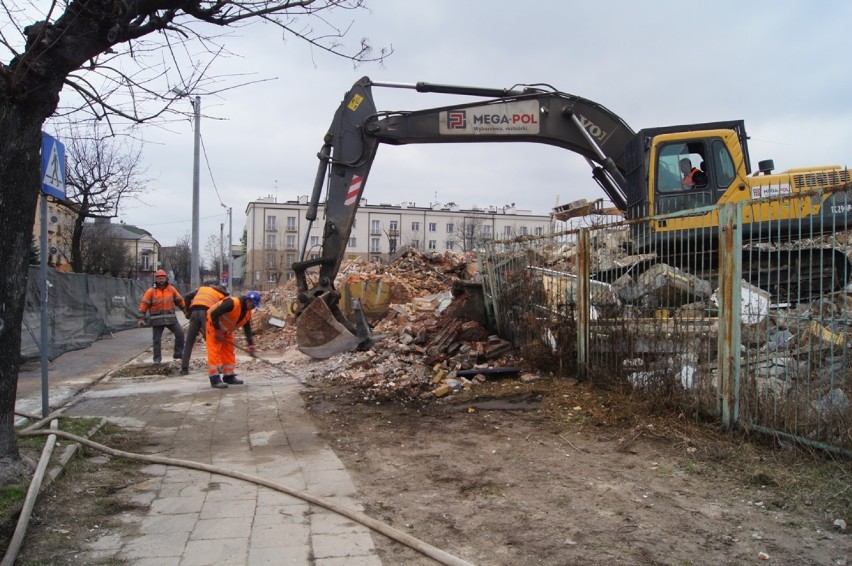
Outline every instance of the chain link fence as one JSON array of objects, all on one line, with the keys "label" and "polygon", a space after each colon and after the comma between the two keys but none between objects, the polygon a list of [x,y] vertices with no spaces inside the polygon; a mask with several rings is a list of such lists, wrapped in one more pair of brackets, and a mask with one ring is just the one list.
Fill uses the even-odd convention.
[{"label": "chain link fence", "polygon": [[[826,194],[788,195],[629,221],[601,216],[582,226],[546,236],[482,242],[478,251],[488,311],[500,334],[523,349],[525,357],[542,371],[588,380],[601,387],[620,388],[650,401],[672,405],[698,418],[714,417],[725,425],[754,429],[819,447],[852,454],[852,302],[848,293],[850,244],[845,225],[817,233],[810,222],[796,220],[797,210],[826,201]],[[656,229],[681,223],[684,228],[659,243],[654,254],[631,253],[630,241],[653,222]],[[845,192],[830,195],[824,219],[834,214],[843,221],[852,207]]]}]

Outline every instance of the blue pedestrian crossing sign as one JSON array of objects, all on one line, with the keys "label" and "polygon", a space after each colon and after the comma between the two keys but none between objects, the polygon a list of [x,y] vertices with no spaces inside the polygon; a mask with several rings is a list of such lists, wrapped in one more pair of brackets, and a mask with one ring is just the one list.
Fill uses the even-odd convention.
[{"label": "blue pedestrian crossing sign", "polygon": [[46,133],[42,132],[42,189],[44,193],[60,199],[66,199],[65,188],[65,145]]}]

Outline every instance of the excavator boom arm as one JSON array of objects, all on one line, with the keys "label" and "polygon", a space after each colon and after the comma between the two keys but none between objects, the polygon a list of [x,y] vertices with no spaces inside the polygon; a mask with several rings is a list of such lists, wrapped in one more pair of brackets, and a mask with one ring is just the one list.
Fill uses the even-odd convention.
[{"label": "excavator boom arm", "polygon": [[[626,211],[625,149],[635,133],[624,121],[601,105],[583,98],[557,91],[534,88],[518,89],[496,89],[420,83],[409,86],[421,92],[437,92],[473,96],[494,96],[491,100],[406,112],[377,112],[371,86],[408,87],[392,83],[374,83],[365,76],[352,86],[336,112],[320,155],[320,166],[311,197],[308,220],[314,221],[326,175],[328,180],[322,258],[305,261],[306,248],[303,244],[298,264],[294,265],[299,292],[308,294],[299,300],[306,303],[330,289],[339,267],[361,196],[379,144],[401,145],[408,144],[492,142],[532,142],[562,147],[585,157],[593,166],[593,176],[601,185],[617,209]],[[311,292],[304,277],[305,269],[320,265],[320,285]]]},{"label": "excavator boom arm", "polygon": [[[534,142],[561,147],[582,155],[592,165],[594,178],[619,210],[625,211],[627,206],[625,172],[626,162],[625,149],[635,134],[620,118],[602,106],[586,99],[554,90],[535,87],[496,89],[422,83],[403,85],[392,83],[374,83],[366,76],[355,83],[345,96],[336,112],[319,155],[320,162],[306,216],[309,224],[316,220],[324,183],[327,179],[322,253],[315,259],[307,259],[307,237],[303,241],[298,262],[293,264],[297,282],[299,311],[313,304],[326,304],[319,318],[334,326],[327,309],[343,327],[354,333],[354,329],[339,312],[334,282],[348,242],[356,212],[379,145],[491,142]],[[407,112],[378,112],[372,94],[372,86],[412,88],[418,91],[490,97],[489,100]],[[307,270],[313,267],[319,268],[317,281],[310,285],[307,280]],[[332,331],[329,335],[316,341],[330,340]]]}]

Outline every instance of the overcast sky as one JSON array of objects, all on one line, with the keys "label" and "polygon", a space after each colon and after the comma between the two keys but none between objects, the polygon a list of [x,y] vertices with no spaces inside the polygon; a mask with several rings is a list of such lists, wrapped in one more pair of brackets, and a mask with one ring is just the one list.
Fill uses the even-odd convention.
[{"label": "overcast sky", "polygon": [[[290,38],[285,42],[271,26],[254,25],[241,30],[227,46],[242,57],[220,60],[212,70],[217,74],[242,73],[276,80],[202,98],[200,240],[202,256],[209,236],[228,229],[224,205],[233,209],[234,243],[243,231],[247,203],[272,194],[281,202],[310,193],[317,166],[316,155],[339,102],[353,82],[365,75],[377,81],[414,83],[418,81],[488,87],[506,87],[526,83],[544,83],[603,104],[634,128],[734,119],[746,120],[753,168],[758,160],[773,158],[778,169],[827,164],[852,165],[852,75],[850,71],[852,2],[835,0],[819,2],[717,0],[713,2],[540,0],[525,2],[490,0],[367,0],[370,11],[341,13],[340,25],[355,16],[349,39],[369,37],[374,47],[392,46],[394,53],[382,64],[353,65]],[[585,159],[565,150],[538,144],[443,144],[380,147],[363,196],[370,204],[412,202],[418,205],[453,201],[463,207],[513,204],[544,215],[556,204],[605,196],[592,179]],[[145,132],[144,158],[153,181],[145,204],[128,204],[119,219],[149,230],[162,245],[172,245],[191,230],[193,134],[190,120],[166,130]],[[457,97],[404,90],[373,88],[378,110],[414,110],[466,101]]]}]

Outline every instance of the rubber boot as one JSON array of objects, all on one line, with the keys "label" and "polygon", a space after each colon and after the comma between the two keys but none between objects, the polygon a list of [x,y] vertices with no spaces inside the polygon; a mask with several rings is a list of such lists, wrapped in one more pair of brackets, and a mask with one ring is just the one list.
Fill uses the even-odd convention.
[{"label": "rubber boot", "polygon": [[221,378],[218,374],[209,376],[210,380],[211,387],[220,389],[229,387],[226,383],[223,383]]},{"label": "rubber boot", "polygon": [[229,375],[225,375],[223,379],[225,384],[232,385],[240,385],[244,384],[244,381],[237,378],[235,373]]}]

